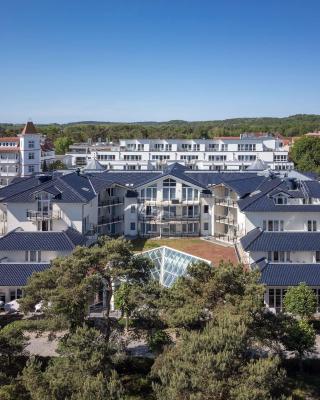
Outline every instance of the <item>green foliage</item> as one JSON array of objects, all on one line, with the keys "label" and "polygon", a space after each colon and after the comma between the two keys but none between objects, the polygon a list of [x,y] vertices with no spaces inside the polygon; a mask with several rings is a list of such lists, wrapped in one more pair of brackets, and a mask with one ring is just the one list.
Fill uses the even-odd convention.
[{"label": "green foliage", "polygon": [[63,161],[57,160],[53,162],[48,165],[47,170],[50,171],[65,169],[69,168],[62,162]]},{"label": "green foliage", "polygon": [[45,271],[32,275],[25,289],[25,296],[20,302],[22,311],[27,312],[33,310],[36,304],[42,301],[45,314],[48,318],[59,317],[67,321],[72,330],[82,325],[87,314],[89,304],[103,282],[107,295],[107,317],[110,310],[110,303],[113,292],[112,287],[113,280],[124,280],[131,284],[141,284],[149,280],[151,263],[146,259],[141,257],[135,257],[128,242],[121,238],[117,239],[101,238],[97,245],[89,248],[85,247],[78,247],[71,256],[55,260],[51,268]]},{"label": "green foliage", "polygon": [[77,328],[74,334],[69,335],[60,341],[58,349],[59,357],[53,358],[45,369],[37,360],[32,358],[23,372],[23,381],[33,400],[46,400],[67,399],[76,400],[95,399],[102,400],[106,398],[114,400],[121,399],[122,391],[121,385],[113,368],[112,357],[115,351],[100,333],[96,329],[82,328]]},{"label": "green foliage", "polygon": [[[70,139],[74,142],[86,141],[90,138],[93,140],[100,138],[114,141],[126,138],[178,138],[182,139],[201,138],[213,138],[219,136],[231,136],[238,135],[245,132],[271,132],[278,133],[289,137],[302,135],[308,132],[316,131],[320,130],[320,115],[295,115],[290,117],[280,118],[239,118],[223,120],[209,121],[196,121],[192,122],[182,121],[170,121],[162,123],[151,122],[141,123],[131,123],[85,122],[80,122],[61,125],[56,124],[48,125],[37,125],[39,132],[46,134],[49,138],[54,140],[62,138]],[[20,133],[23,126],[10,124],[0,124],[1,134],[11,136]],[[57,149],[62,150],[60,144]],[[65,139],[61,140],[62,144]]]},{"label": "green foliage", "polygon": [[5,326],[1,331],[1,332],[9,334],[13,331],[18,331],[22,332],[29,331],[27,332],[33,331],[37,331],[41,332],[46,331],[59,331],[66,329],[68,326],[65,320],[61,318],[49,318],[51,319],[45,318],[47,319],[24,319],[15,321]]},{"label": "green foliage", "polygon": [[313,327],[306,320],[303,319],[299,320],[292,320],[290,324],[287,324],[286,329],[286,334],[283,341],[285,346],[289,351],[293,351],[297,353],[300,359],[307,353],[313,350],[315,345],[316,333]]},{"label": "green foliage", "polygon": [[291,159],[295,162],[297,170],[306,171],[313,171],[320,174],[320,139],[317,137],[310,137],[306,136],[301,138],[294,142],[290,153]]},{"label": "green foliage", "polygon": [[0,330],[0,371],[6,372],[6,368],[11,367],[11,365],[15,360],[17,356],[22,354],[25,346],[26,346],[26,339],[22,331],[17,329],[13,329],[9,330],[5,328]]},{"label": "green foliage", "polygon": [[154,386],[156,398],[160,400],[167,399],[201,400],[206,399],[247,399],[253,400],[257,399],[280,398],[285,375],[281,368],[279,359],[275,357],[268,357],[264,359],[253,359],[255,337],[250,329],[253,319],[248,313],[240,314],[238,309],[231,306],[220,311],[214,320],[210,321],[202,331],[194,331],[185,333],[175,346],[169,348],[154,362],[153,373],[157,380]]},{"label": "green foliage", "polygon": [[304,283],[300,283],[298,286],[292,287],[287,290],[284,300],[284,304],[286,311],[296,316],[303,318],[310,318],[314,314],[316,309],[317,301],[316,297],[312,289]]},{"label": "green foliage", "polygon": [[162,330],[157,330],[151,334],[148,338],[147,342],[150,349],[150,350],[156,354],[161,353],[164,347],[172,343],[171,337],[170,336],[166,331]]},{"label": "green foliage", "polygon": [[[199,328],[212,318],[214,309],[228,302],[235,304],[242,298],[246,298],[250,303],[245,306],[250,307],[254,310],[262,301],[264,290],[263,286],[258,283],[258,274],[247,271],[240,265],[236,266],[222,263],[217,268],[213,268],[205,263],[199,263],[188,267],[188,274],[178,279],[172,288],[164,293],[162,297],[162,314],[165,322],[170,326],[190,329]],[[246,304],[243,300],[242,304]]]},{"label": "green foliage", "polygon": [[72,138],[67,136],[61,136],[54,140],[54,146],[56,154],[65,154],[69,149],[69,147],[73,142]]}]

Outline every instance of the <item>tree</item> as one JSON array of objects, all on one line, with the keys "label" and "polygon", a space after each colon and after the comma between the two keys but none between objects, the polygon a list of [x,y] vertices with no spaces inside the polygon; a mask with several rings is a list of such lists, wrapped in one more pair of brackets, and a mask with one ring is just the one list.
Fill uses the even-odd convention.
[{"label": "tree", "polygon": [[288,351],[294,351],[298,355],[300,370],[302,370],[302,362],[304,355],[313,350],[315,345],[316,333],[314,329],[305,319],[297,320],[293,319],[286,327],[285,335],[283,339],[283,343]]},{"label": "tree", "polygon": [[49,166],[47,168],[48,171],[52,171],[57,170],[67,169],[67,167],[62,161],[58,160],[55,161],[49,164]]},{"label": "tree", "polygon": [[66,320],[73,332],[77,326],[82,326],[88,311],[88,306],[102,284],[106,293],[106,307],[105,314],[107,326],[106,327],[106,334],[109,329],[109,318],[114,282],[123,281],[130,285],[142,285],[150,279],[151,262],[143,257],[136,257],[132,251],[129,243],[124,238],[114,239],[103,237],[94,247],[77,247],[71,256],[55,260],[51,268],[42,272],[32,275],[25,289],[25,295],[21,301],[21,309],[25,312],[33,310],[35,305],[42,301],[44,311],[48,317],[60,317]]},{"label": "tree", "polygon": [[317,300],[315,295],[312,289],[304,283],[300,283],[298,286],[292,287],[288,289],[284,298],[284,302],[285,310],[290,313],[301,318],[309,319],[315,312],[317,304]]},{"label": "tree", "polygon": [[240,314],[238,309],[233,306],[224,306],[212,321],[208,322],[203,331],[185,332],[175,346],[171,346],[161,355],[156,359],[153,369],[155,395],[158,400],[170,399],[174,400],[182,399],[187,400],[218,399],[243,399],[258,400],[270,398],[279,399],[283,391],[283,386],[285,375],[280,366],[280,361],[277,357],[258,358],[254,344],[256,339],[252,333],[251,326],[254,318],[248,313]]},{"label": "tree", "polygon": [[9,325],[8,325],[0,330],[0,399],[6,400],[23,399],[29,400],[29,397],[26,395],[25,390],[19,379],[19,375],[22,371],[25,361],[27,355],[24,349],[27,343],[27,339],[22,332],[23,331],[13,328],[9,329]]},{"label": "tree", "polygon": [[[188,267],[187,274],[177,280],[171,289],[163,292],[162,301],[162,315],[164,320],[169,326],[174,327],[192,329],[197,329],[203,327],[207,321],[213,318],[215,308],[225,304],[227,302],[235,303],[241,298],[246,297],[250,303],[246,306],[254,309],[262,298],[264,292],[264,288],[258,281],[259,277],[257,273],[245,270],[242,265],[235,266],[231,264],[221,263],[218,267],[214,268],[206,263],[198,263]],[[242,305],[246,304],[243,300]]]},{"label": "tree", "polygon": [[73,141],[70,137],[66,136],[60,136],[54,141],[54,145],[56,154],[64,154],[69,150],[69,146],[73,143]]},{"label": "tree", "polygon": [[320,174],[320,139],[317,137],[313,137],[305,136],[295,141],[290,152],[290,155],[295,164],[297,169],[303,171],[312,171]]},{"label": "tree", "polygon": [[59,342],[58,350],[59,356],[51,359],[47,367],[45,367],[35,359],[31,359],[27,366],[23,372],[23,381],[33,400],[44,400],[69,399],[79,400],[92,399],[103,400],[107,398],[113,400],[118,400],[122,399],[123,390],[115,371],[112,360],[112,356],[116,351],[109,342],[105,342],[105,337],[95,329],[83,327],[85,328],[77,328],[73,334],[68,335]]}]

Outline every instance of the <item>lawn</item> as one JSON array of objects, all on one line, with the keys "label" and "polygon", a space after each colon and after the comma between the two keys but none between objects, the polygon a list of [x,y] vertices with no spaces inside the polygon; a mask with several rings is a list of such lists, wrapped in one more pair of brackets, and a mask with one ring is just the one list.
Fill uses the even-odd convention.
[{"label": "lawn", "polygon": [[167,246],[211,261],[214,265],[218,265],[221,260],[226,261],[231,261],[233,264],[238,262],[234,247],[226,247],[221,245],[196,238],[178,238],[176,239],[139,239],[131,240],[135,251],[140,252],[162,246]]}]

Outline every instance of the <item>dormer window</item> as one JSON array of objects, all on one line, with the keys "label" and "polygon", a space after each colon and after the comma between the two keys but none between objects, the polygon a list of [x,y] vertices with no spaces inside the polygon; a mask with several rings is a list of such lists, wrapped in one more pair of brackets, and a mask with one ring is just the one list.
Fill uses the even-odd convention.
[{"label": "dormer window", "polygon": [[287,196],[283,195],[284,194],[280,194],[276,196],[275,195],[274,200],[275,204],[279,205],[283,205],[287,204],[287,200],[288,200]]}]

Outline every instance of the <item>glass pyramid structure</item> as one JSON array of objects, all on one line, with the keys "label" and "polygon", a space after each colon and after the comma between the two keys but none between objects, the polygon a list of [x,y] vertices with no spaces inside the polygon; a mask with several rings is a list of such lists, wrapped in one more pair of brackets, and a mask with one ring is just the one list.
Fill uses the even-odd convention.
[{"label": "glass pyramid structure", "polygon": [[171,287],[177,278],[186,274],[186,272],[188,265],[199,262],[203,262],[207,263],[211,265],[210,261],[197,257],[187,253],[176,250],[166,246],[162,246],[154,249],[143,252],[140,255],[147,257],[151,259],[154,265],[154,269],[152,270],[152,274],[153,278],[158,280],[163,285],[167,287]]}]

